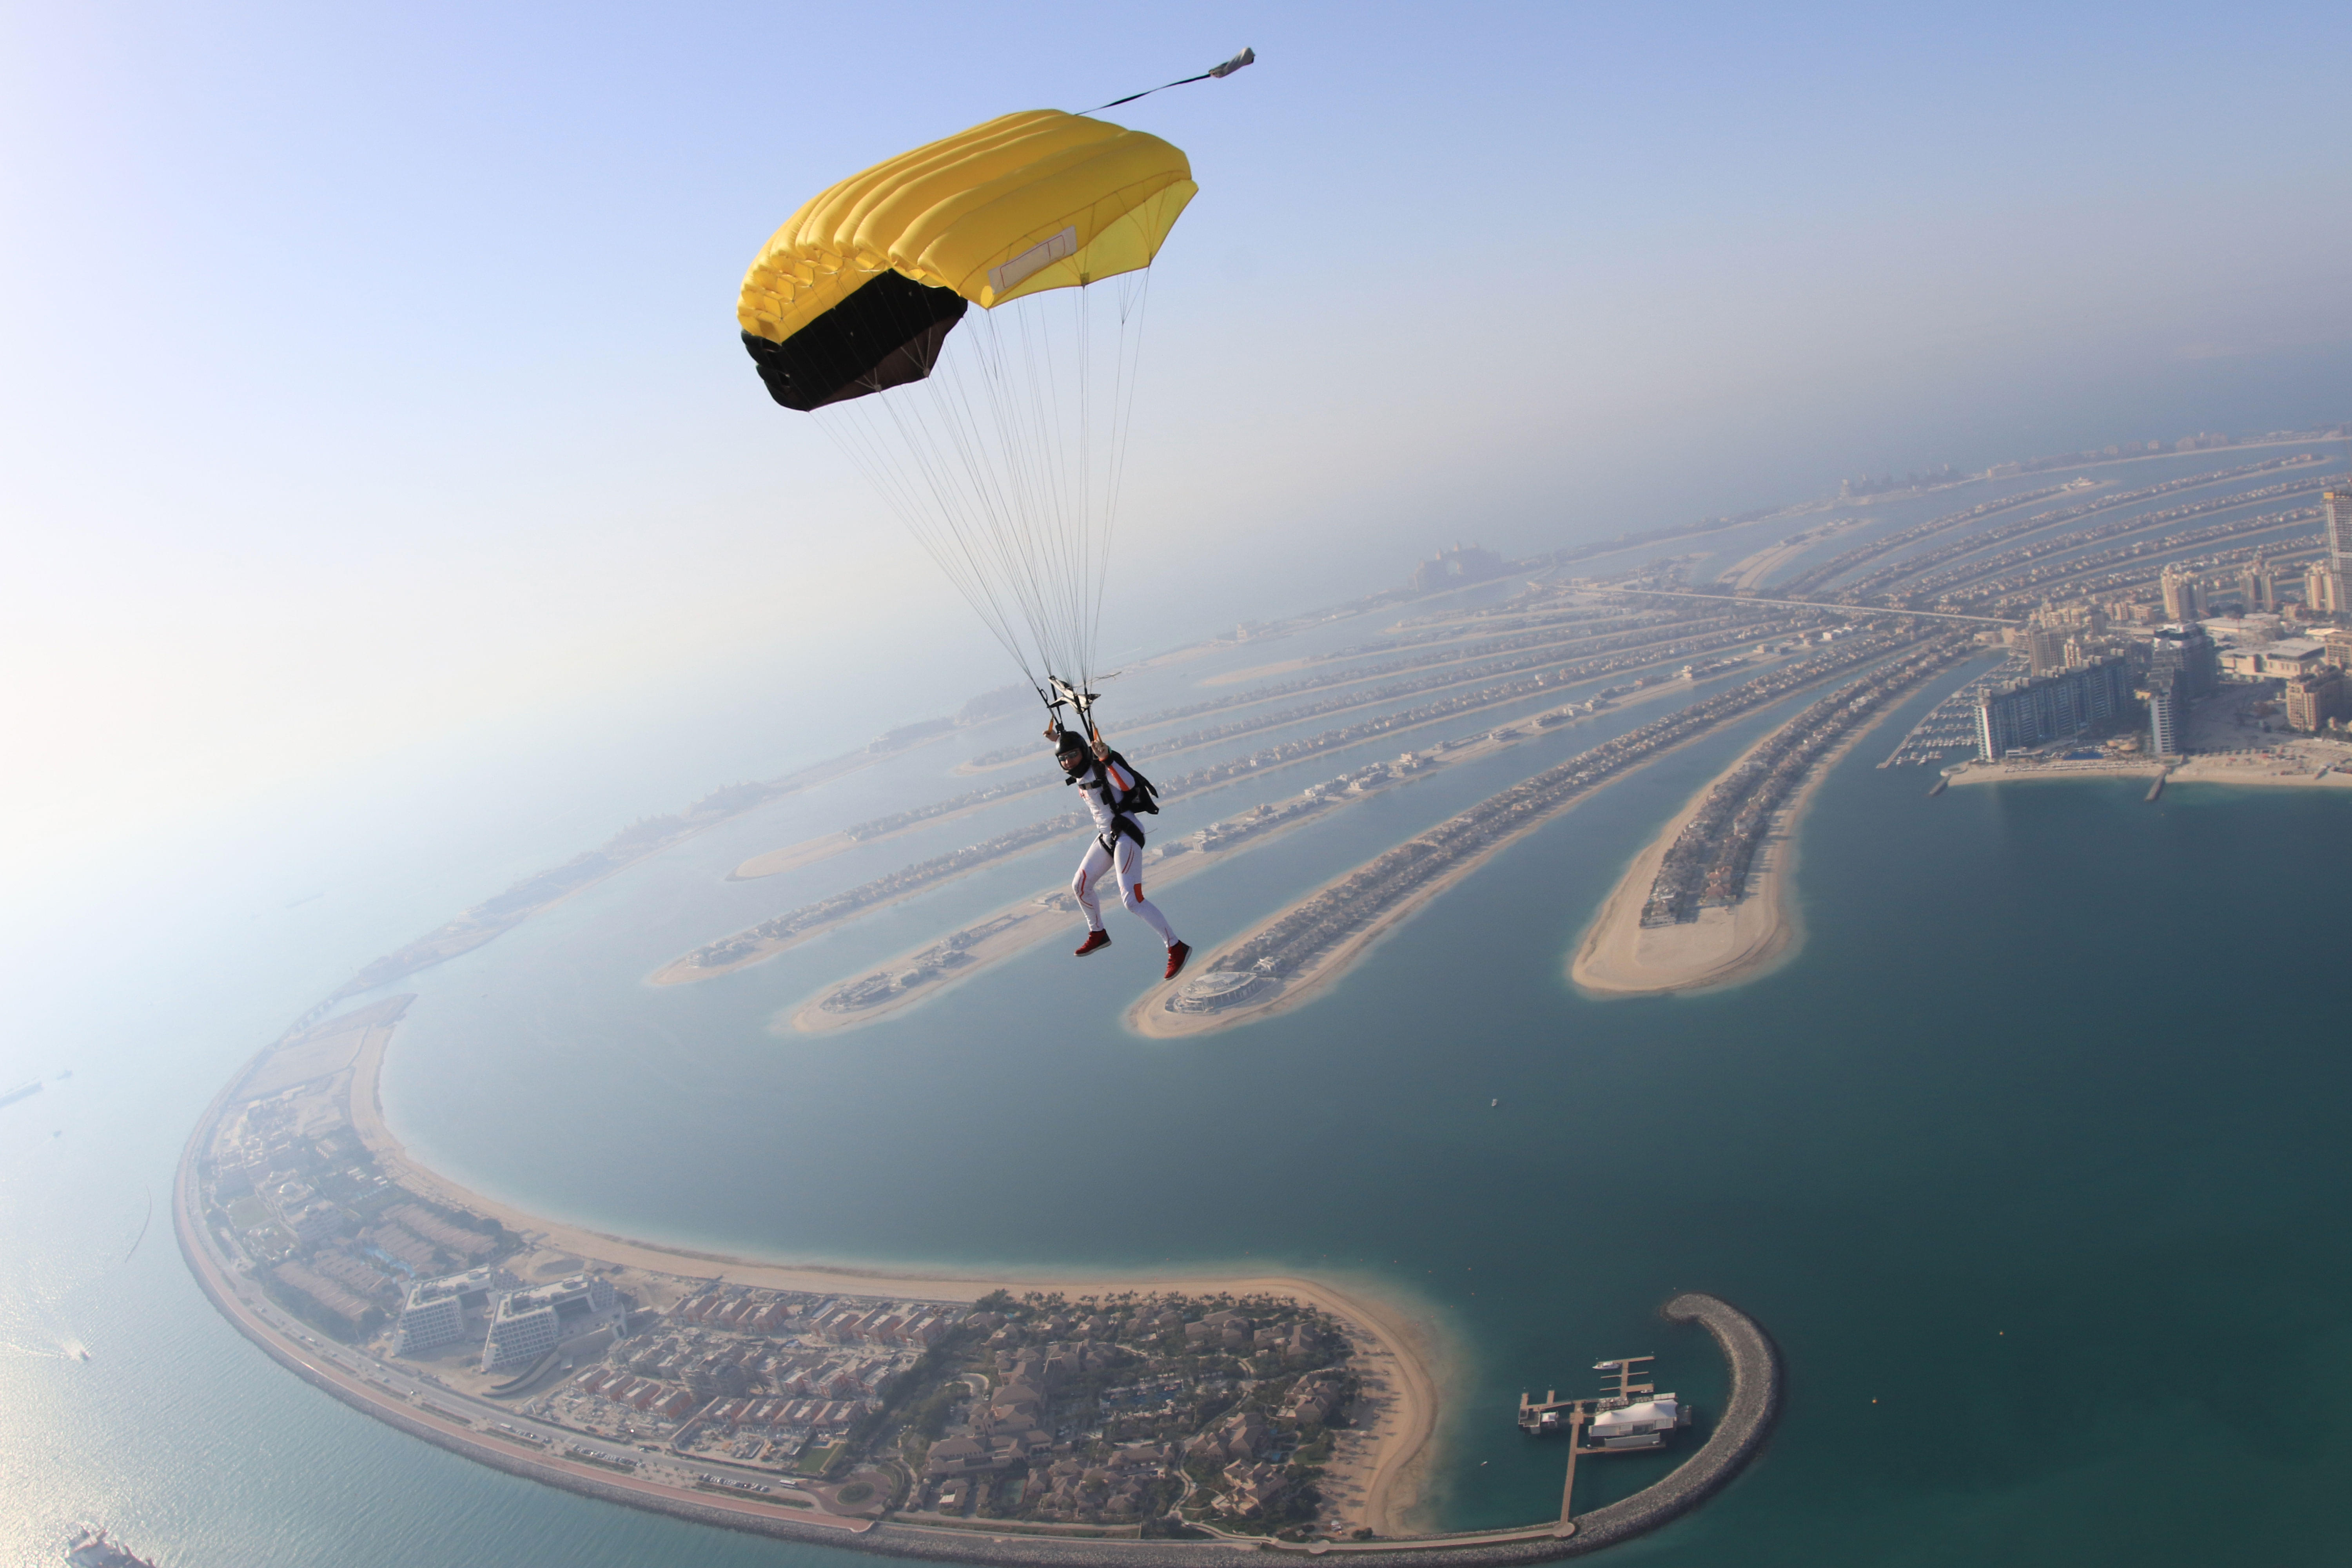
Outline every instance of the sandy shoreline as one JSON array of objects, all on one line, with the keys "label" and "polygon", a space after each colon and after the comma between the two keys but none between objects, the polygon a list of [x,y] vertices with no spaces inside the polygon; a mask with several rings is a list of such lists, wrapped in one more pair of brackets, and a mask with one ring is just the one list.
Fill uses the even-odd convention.
[{"label": "sandy shoreline", "polygon": [[1900,698],[1889,701],[1817,761],[1789,802],[1780,808],[1759,865],[1751,869],[1748,893],[1736,906],[1703,908],[1697,921],[1644,929],[1640,921],[1658,868],[1674,842],[1719,782],[1738,770],[1769,737],[1752,747],[1700,788],[1630,864],[1572,951],[1567,977],[1589,996],[1616,997],[1723,988],[1751,981],[1788,962],[1801,949],[1805,931],[1790,893],[1798,863],[1799,830],[1818,792],[1839,763],[1899,707]]},{"label": "sandy shoreline", "polygon": [[[1281,982],[1281,989],[1267,999],[1211,1014],[1180,1014],[1168,1011],[1165,1001],[1183,981],[1159,984],[1126,1011],[1121,1021],[1132,1031],[1148,1038],[1177,1038],[1215,1032],[1280,1014],[1313,1000],[1344,976],[1365,952],[1512,845],[1580,805],[1598,792],[1640,773],[1653,763],[1712,732],[1710,729],[1669,746],[1569,799],[1423,886],[1367,927]],[[1223,944],[1230,949],[1353,876],[1360,865],[1339,875]],[[1636,693],[1611,709],[1611,713],[1688,689],[1675,682]],[[1778,667],[1778,660],[1759,664],[1759,673]]]},{"label": "sandy shoreline", "polygon": [[[707,966],[694,964],[691,952],[672,960],[648,976],[646,984],[663,986],[684,984],[730,973],[763,962],[780,952],[871,912],[920,895],[1000,861],[974,866],[874,900],[822,925],[808,928],[782,938],[759,940],[746,952],[721,964]],[[1512,731],[1505,740],[1495,740],[1492,733],[1443,753],[1441,767],[1449,767],[1512,747],[1536,736],[1584,726],[1592,721],[1591,716],[1580,717],[1548,731],[1531,729],[1532,715],[1502,722],[1497,729]],[[1251,836],[1244,845],[1212,854],[1154,861],[1147,879],[1155,886],[1180,879],[1209,865],[1214,865],[1321,816],[1318,815]],[[1607,712],[1615,712],[1688,690],[1680,683],[1669,681],[1633,693],[1612,703]],[[1304,758],[1213,784],[1180,798],[1188,802],[1238,783],[1266,776],[1280,768],[1299,767],[1311,759]],[[881,1016],[918,1004],[948,986],[942,984],[861,1014],[857,1019],[842,1019],[843,1024]],[[810,858],[818,859],[835,851],[823,846],[824,840],[810,840],[774,854],[788,854],[810,847],[820,850]],[[1004,957],[1042,938],[1041,931],[1018,943],[1006,943],[1001,952],[993,951],[999,944],[989,943],[993,957]],[[1443,717],[1389,731],[1390,736],[1403,735],[1445,721]],[[889,963],[901,963],[931,944],[929,941],[897,956]],[[1046,846],[1040,845],[1014,852],[1009,858],[1035,852]],[[953,978],[958,982],[984,966],[976,964]],[[1018,902],[998,910],[997,914],[1012,912],[1019,908]],[[1082,843],[1081,830],[1074,829],[1071,843]],[[1760,667],[1768,669],[1779,661],[1766,661]],[[843,1026],[827,1021],[819,1027]],[[827,991],[842,982],[828,983]],[[796,1014],[793,1026],[801,1026]]]},{"label": "sandy shoreline", "polygon": [[[1210,1014],[1181,1014],[1169,1011],[1164,1003],[1182,981],[1160,983],[1128,1009],[1121,1021],[1134,1032],[1148,1038],[1176,1038],[1214,1032],[1277,1015],[1311,1001],[1346,975],[1362,955],[1508,847],[1591,798],[1598,791],[1588,788],[1419,888],[1361,931],[1319,956],[1296,974],[1283,977],[1280,990],[1267,1000]],[[1339,885],[1361,868],[1350,868],[1233,939],[1227,948],[1246,941],[1256,931],[1288,916],[1292,910]],[[1637,774],[1657,759],[1654,755],[1603,782],[1602,788]],[[1679,748],[1669,746],[1659,756]]]},{"label": "sandy shoreline", "polygon": [[[1697,921],[1658,928],[1643,928],[1641,917],[1660,865],[1675,839],[1703,805],[1717,779],[1700,786],[1678,814],[1635,856],[1572,951],[1567,973],[1571,983],[1590,995],[1627,996],[1730,984],[1761,973],[1792,952],[1796,942],[1787,907],[1786,860],[1793,855],[1793,838],[1786,828],[1775,829],[1764,867],[1753,873],[1748,895],[1735,906],[1704,908]],[[1810,780],[1800,795],[1799,810],[1813,787]]]},{"label": "sandy shoreline", "polygon": [[1439,1411],[1435,1365],[1450,1359],[1437,1324],[1367,1287],[1294,1275],[1199,1272],[982,1271],[880,1268],[866,1265],[770,1260],[672,1247],[537,1215],[447,1178],[415,1161],[386,1124],[382,1106],[379,1077],[397,1022],[369,1028],[353,1060],[347,1106],[351,1125],[387,1175],[425,1196],[499,1221],[541,1249],[646,1271],[776,1289],[907,1297],[966,1303],[998,1289],[1077,1292],[1161,1289],[1194,1294],[1282,1294],[1310,1303],[1351,1325],[1358,1341],[1356,1362],[1375,1414],[1361,1441],[1344,1445],[1326,1471],[1333,1495],[1349,1496],[1360,1521],[1382,1536],[1413,1533]]},{"label": "sandy shoreline", "polygon": [[2202,784],[2337,789],[2352,788],[2352,774],[2338,767],[2325,773],[2262,759],[2192,757],[2171,766],[2153,762],[2022,764],[1970,763],[1946,773],[1952,786],[2074,780],[2151,780],[2163,776],[2168,789],[2182,784]]},{"label": "sandy shoreline", "polygon": [[824,859],[849,848],[855,842],[846,833],[835,831],[748,858],[728,874],[728,881],[754,879],[779,874]]}]

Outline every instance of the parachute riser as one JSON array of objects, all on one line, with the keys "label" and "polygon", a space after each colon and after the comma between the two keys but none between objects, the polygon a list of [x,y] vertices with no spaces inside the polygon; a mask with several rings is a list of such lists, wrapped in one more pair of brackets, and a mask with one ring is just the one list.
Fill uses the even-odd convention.
[{"label": "parachute riser", "polygon": [[1080,689],[1059,678],[1048,676],[1051,696],[1042,689],[1040,695],[1056,726],[1060,725],[1060,710],[1066,706],[1076,710],[1087,738],[1091,742],[1099,742],[1100,736],[1091,715],[1092,707],[1098,699],[1098,694]]}]

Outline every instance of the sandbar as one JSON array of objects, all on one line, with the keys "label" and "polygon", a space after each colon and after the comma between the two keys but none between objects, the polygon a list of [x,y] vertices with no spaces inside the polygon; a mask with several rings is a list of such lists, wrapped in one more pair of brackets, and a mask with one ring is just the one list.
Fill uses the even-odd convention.
[{"label": "sandbar", "polygon": [[789,871],[829,858],[852,847],[856,842],[846,833],[835,831],[753,857],[738,865],[726,879],[731,881],[755,879]]},{"label": "sandbar", "polygon": [[1745,895],[1734,905],[1702,907],[1697,921],[1645,928],[1641,919],[1660,865],[1675,842],[1717,784],[1736,772],[1771,738],[1768,735],[1699,789],[1632,861],[1572,951],[1567,977],[1587,995],[1616,997],[1725,988],[1758,978],[1787,962],[1801,949],[1805,931],[1790,893],[1797,864],[1799,829],[1820,788],[1844,757],[1893,713],[1899,700],[1892,698],[1819,758],[1775,818],[1764,849],[1751,868]]}]

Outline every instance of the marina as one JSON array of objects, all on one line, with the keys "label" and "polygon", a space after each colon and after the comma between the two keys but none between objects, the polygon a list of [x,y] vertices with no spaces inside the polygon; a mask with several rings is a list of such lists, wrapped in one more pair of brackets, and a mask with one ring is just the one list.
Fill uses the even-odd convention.
[{"label": "marina", "polygon": [[1647,1451],[1664,1447],[1673,1434],[1692,1425],[1693,1410],[1672,1392],[1660,1394],[1647,1378],[1651,1354],[1598,1362],[1592,1370],[1614,1374],[1615,1385],[1596,1397],[1559,1399],[1557,1390],[1549,1390],[1541,1402],[1522,1392],[1517,1417],[1520,1431],[1534,1436],[1565,1436],[1570,1439],[1559,1522],[1559,1534],[1570,1534],[1575,1528],[1573,1508],[1577,1462],[1580,1456]]}]

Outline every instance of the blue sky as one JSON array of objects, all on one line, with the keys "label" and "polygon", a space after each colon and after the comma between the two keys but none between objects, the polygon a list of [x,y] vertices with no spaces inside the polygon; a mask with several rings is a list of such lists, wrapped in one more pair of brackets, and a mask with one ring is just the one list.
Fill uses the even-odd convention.
[{"label": "blue sky", "polygon": [[2342,7],[1055,6],[135,5],[96,4],[1,11],[0,496],[13,566],[0,590],[1,724],[42,763],[0,784],[0,856],[46,860],[556,712],[609,726],[730,680],[781,733],[745,767],[823,750],[839,682],[855,670],[884,710],[938,710],[975,689],[992,647],[826,443],[761,397],[733,333],[732,293],[760,240],[809,192],[880,157],[1014,107],[1085,107],[1256,47],[1257,67],[1120,111],[1188,150],[1202,189],[1158,268],[1115,611],[1141,641],[1362,593],[1455,536],[1517,549],[1817,492],[1846,471],[1969,462],[2125,437],[2352,416],[2351,203],[2336,79],[2352,28]]}]

